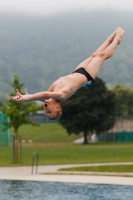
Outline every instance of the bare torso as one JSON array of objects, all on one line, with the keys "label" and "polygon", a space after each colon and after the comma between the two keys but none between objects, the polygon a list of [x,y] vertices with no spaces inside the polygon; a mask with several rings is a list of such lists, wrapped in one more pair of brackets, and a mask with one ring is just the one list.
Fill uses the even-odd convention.
[{"label": "bare torso", "polygon": [[83,75],[79,73],[74,73],[63,77],[61,77],[56,81],[52,84],[48,90],[50,92],[60,92],[62,93],[64,97],[58,100],[64,101],[65,100],[74,94],[80,87],[84,86],[87,82],[87,78]]}]

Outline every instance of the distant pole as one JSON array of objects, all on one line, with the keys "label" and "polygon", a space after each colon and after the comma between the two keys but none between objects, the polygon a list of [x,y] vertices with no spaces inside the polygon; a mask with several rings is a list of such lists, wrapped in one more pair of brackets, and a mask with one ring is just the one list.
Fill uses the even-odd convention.
[{"label": "distant pole", "polygon": [[15,161],[15,136],[13,134],[12,139],[12,160],[14,164]]},{"label": "distant pole", "polygon": [[119,130],[119,121],[117,119],[116,129],[114,130],[113,137],[114,148],[113,153],[115,159],[116,156],[116,134]]},{"label": "distant pole", "polygon": [[19,141],[20,153],[20,161],[22,164],[22,143],[21,136],[19,136]]},{"label": "distant pole", "polygon": [[[46,157],[45,159],[47,160],[48,158],[48,144],[47,146],[48,140],[48,136],[46,132],[45,135],[45,143],[46,155],[45,153]],[[44,111],[45,117],[45,122],[48,123],[48,119]]]},{"label": "distant pole", "polygon": [[113,134],[113,138],[114,148],[113,154],[115,158],[116,156],[116,142],[115,135],[116,137],[116,132],[114,130]]}]

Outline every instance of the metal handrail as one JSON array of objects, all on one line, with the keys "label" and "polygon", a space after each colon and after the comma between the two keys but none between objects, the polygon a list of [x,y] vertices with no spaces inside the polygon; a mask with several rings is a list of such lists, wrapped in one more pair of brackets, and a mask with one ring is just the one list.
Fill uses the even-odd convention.
[{"label": "metal handrail", "polygon": [[36,175],[38,170],[38,166],[39,154],[35,152],[34,152],[32,156],[32,173],[33,175],[34,165],[34,160],[36,156]]}]

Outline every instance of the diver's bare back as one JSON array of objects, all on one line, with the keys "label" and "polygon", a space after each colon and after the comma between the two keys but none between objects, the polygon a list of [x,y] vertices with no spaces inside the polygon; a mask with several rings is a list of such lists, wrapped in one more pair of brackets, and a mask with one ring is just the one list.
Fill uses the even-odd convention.
[{"label": "diver's bare back", "polygon": [[87,81],[87,80],[85,76],[81,74],[77,73],[74,73],[63,77],[61,77],[52,84],[48,90],[50,92],[61,92],[65,95],[65,99],[62,100],[65,100],[71,96],[81,87],[88,82]]}]

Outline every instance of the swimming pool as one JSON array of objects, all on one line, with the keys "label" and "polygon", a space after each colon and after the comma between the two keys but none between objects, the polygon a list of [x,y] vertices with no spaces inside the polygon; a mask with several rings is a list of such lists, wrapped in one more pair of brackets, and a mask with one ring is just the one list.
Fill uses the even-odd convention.
[{"label": "swimming pool", "polygon": [[0,200],[118,200],[133,199],[133,186],[113,185],[96,184],[76,183],[71,183],[51,182],[47,182],[27,181],[1,180],[0,183]]}]

